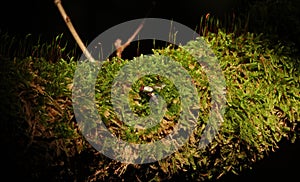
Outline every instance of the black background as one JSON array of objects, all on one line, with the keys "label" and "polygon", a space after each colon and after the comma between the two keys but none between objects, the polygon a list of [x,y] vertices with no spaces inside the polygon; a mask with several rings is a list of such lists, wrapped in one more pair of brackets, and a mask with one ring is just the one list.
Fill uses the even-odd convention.
[{"label": "black background", "polygon": [[[63,0],[62,3],[73,24],[82,38],[83,40],[90,41],[99,34],[111,27],[123,22],[139,18],[144,18],[148,13],[148,17],[171,19],[187,26],[193,29],[198,25],[201,15],[208,13],[210,13],[216,16],[221,16],[228,12],[233,8],[238,5],[237,0],[200,0],[178,1],[178,2],[167,0],[156,1],[146,0],[141,1],[135,0],[112,0],[108,1],[96,0],[90,0],[86,1],[82,0]],[[3,30],[9,30],[10,32],[23,33],[34,33],[48,35],[56,35],[59,33],[68,31],[66,26],[61,17],[57,8],[54,3],[54,0],[29,0],[25,1],[4,1],[5,3],[1,5],[0,23],[0,28]],[[150,8],[152,10],[149,14]]]}]

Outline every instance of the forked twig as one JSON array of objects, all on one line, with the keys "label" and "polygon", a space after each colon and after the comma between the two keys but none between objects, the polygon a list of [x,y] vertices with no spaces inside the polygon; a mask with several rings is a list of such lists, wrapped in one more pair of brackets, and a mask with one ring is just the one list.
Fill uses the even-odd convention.
[{"label": "forked twig", "polygon": [[[140,32],[144,25],[145,19],[142,22],[133,34],[127,41],[127,42],[122,45],[122,41],[121,39],[117,39],[114,44],[116,49],[116,56],[120,58],[121,58],[122,53],[126,47],[130,45],[130,44],[137,35]],[[152,4],[153,5],[146,15],[146,17],[144,18],[148,17],[148,16],[151,12],[156,3],[157,2],[153,1]]]},{"label": "forked twig", "polygon": [[121,39],[117,39],[114,44],[116,49],[116,53],[117,57],[121,58],[122,53],[127,46],[129,46],[132,41],[137,35],[141,30],[143,28],[144,22],[145,21],[143,21],[136,30],[133,34],[127,41],[127,42],[122,45],[122,41]]},{"label": "forked twig", "polygon": [[71,22],[70,18],[69,17],[66,13],[61,3],[61,0],[54,0],[54,2],[58,8],[64,20],[70,31],[80,48],[81,49],[88,60],[92,62],[95,62],[95,60],[87,49],[85,45],[83,43],[76,31],[74,27]]},{"label": "forked twig", "polygon": [[[95,62],[95,60],[85,46],[77,33],[69,17],[66,13],[62,5],[61,0],[54,0],[54,2],[58,8],[65,22],[73,36],[80,48],[88,59],[92,62]],[[127,42],[122,45],[122,41],[121,39],[117,39],[114,44],[116,49],[116,53],[117,57],[121,58],[121,55],[124,50],[127,46],[129,46],[132,41],[137,35],[143,27],[144,23],[144,20],[139,26],[135,32],[133,34],[127,41]]]}]

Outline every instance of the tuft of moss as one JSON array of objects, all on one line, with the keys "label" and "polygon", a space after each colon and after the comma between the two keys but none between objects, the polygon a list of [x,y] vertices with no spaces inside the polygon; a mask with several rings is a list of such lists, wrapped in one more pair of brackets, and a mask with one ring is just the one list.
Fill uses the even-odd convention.
[{"label": "tuft of moss", "polygon": [[[1,96],[2,128],[7,128],[1,137],[9,136],[13,139],[5,141],[8,151],[17,148],[17,167],[25,172],[19,175],[29,179],[39,180],[51,178],[56,181],[77,180],[114,180],[123,178],[135,180],[150,181],[158,181],[174,179],[179,176],[185,179],[202,181],[219,179],[228,173],[238,174],[278,149],[278,143],[284,139],[294,142],[299,136],[300,81],[299,58],[292,47],[285,43],[271,41],[262,34],[247,33],[238,36],[233,33],[225,33],[221,29],[215,33],[208,32],[204,38],[218,59],[226,80],[227,92],[227,107],[222,125],[218,134],[206,149],[200,150],[198,146],[210,110],[210,87],[206,77],[205,71],[193,56],[186,50],[199,51],[197,40],[192,41],[187,44],[175,49],[168,47],[164,49],[154,50],[154,54],[149,57],[153,59],[160,55],[169,56],[175,61],[181,64],[189,73],[194,80],[195,87],[201,98],[201,110],[196,129],[190,137],[188,142],[179,150],[166,158],[154,163],[139,165],[123,164],[107,158],[93,149],[81,134],[79,130],[73,113],[71,96],[74,73],[77,65],[75,57],[64,57],[58,56],[56,60],[49,61],[42,56],[47,55],[53,49],[47,49],[40,57],[30,56],[20,59],[16,57],[1,58]],[[138,97],[138,88],[144,84],[150,85],[165,84],[165,88],[160,92],[170,106],[164,123],[147,131],[139,132],[132,128],[121,126],[122,120],[114,113],[110,99],[111,83],[118,72],[129,60],[112,59],[105,62],[97,79],[95,93],[98,110],[108,128],[119,137],[130,142],[147,142],[158,139],[172,132],[172,127],[176,122],[180,105],[180,99],[177,91],[169,80],[152,75],[142,78],[133,86],[130,98],[136,98],[137,102],[132,99],[131,106],[139,115],[149,115],[148,97]]]}]

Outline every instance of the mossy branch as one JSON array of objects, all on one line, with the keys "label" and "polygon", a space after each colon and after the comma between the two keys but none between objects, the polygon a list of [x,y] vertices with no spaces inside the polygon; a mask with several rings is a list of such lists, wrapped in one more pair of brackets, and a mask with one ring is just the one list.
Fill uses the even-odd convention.
[{"label": "mossy branch", "polygon": [[80,48],[88,59],[89,61],[94,62],[95,62],[95,60],[87,49],[86,47],[83,43],[81,39],[75,29],[69,17],[66,13],[62,5],[61,0],[54,0],[54,4],[55,3],[63,18],[70,31]]}]

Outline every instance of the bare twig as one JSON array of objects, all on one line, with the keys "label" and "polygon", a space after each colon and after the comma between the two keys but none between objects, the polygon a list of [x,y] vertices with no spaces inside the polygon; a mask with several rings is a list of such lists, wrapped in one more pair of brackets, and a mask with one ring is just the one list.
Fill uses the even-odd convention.
[{"label": "bare twig", "polygon": [[129,46],[132,41],[137,35],[141,30],[143,28],[144,22],[145,21],[143,21],[136,30],[133,34],[127,41],[127,42],[122,45],[122,41],[121,39],[117,39],[114,44],[116,49],[116,53],[117,57],[121,58],[121,55],[124,50],[127,46]]},{"label": "bare twig", "polygon": [[[132,35],[127,41],[127,42],[122,45],[122,41],[121,39],[117,39],[114,44],[116,49],[116,56],[120,58],[121,58],[122,53],[126,47],[130,45],[130,44],[137,35],[140,32],[144,25],[145,20],[146,19],[144,19],[137,29],[136,30]],[[151,13],[153,7],[155,6],[156,2],[154,1],[153,0],[152,5],[153,5],[151,9],[147,13],[145,18]]]},{"label": "bare twig", "polygon": [[95,62],[95,60],[89,52],[86,47],[83,43],[76,31],[74,27],[71,22],[70,18],[69,17],[66,13],[61,3],[61,0],[54,0],[54,2],[58,8],[65,22],[73,36],[80,48],[83,52],[85,56],[90,60],[88,61]]}]

